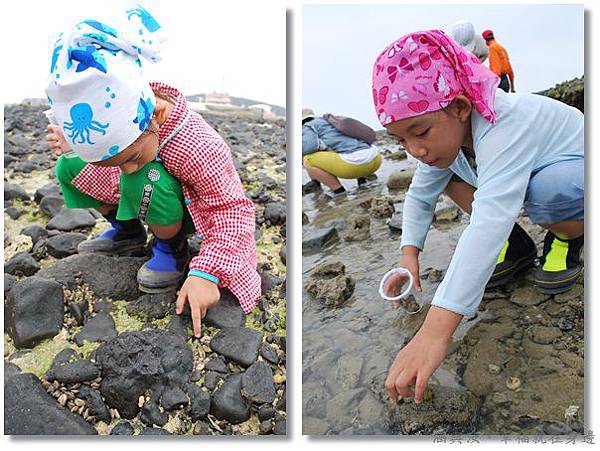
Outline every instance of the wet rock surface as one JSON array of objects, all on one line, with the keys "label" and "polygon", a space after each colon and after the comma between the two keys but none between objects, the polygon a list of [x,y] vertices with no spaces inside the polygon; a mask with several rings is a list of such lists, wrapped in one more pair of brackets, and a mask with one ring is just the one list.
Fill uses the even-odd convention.
[{"label": "wet rock surface", "polygon": [[90,415],[91,415],[106,423],[111,423],[111,415],[104,401],[100,392],[86,385],[81,385],[79,389],[79,397],[85,400]]},{"label": "wet rock surface", "polygon": [[226,420],[233,424],[237,424],[246,421],[250,416],[250,404],[241,396],[242,374],[235,374],[228,377],[220,388],[213,395],[211,410],[214,416],[220,419]]},{"label": "wet rock surface", "polygon": [[32,244],[35,245],[39,239],[44,238],[48,236],[48,231],[44,228],[38,225],[32,225],[26,227],[22,229],[20,233],[32,237]]},{"label": "wet rock surface", "polygon": [[476,426],[479,401],[473,394],[468,391],[432,386],[432,400],[424,400],[419,406],[411,400],[407,400],[398,404],[390,411],[390,421],[395,427],[399,426],[399,433],[413,435],[427,435],[436,434],[449,435],[472,434],[476,431]]},{"label": "wet rock surface", "polygon": [[314,271],[311,277],[305,285],[305,290],[326,306],[334,308],[343,305],[353,293],[355,284],[354,280],[349,276],[345,274],[345,266],[340,262],[333,262],[331,263],[325,263],[317,267]]},{"label": "wet rock surface", "polygon": [[77,361],[64,363],[53,368],[52,373],[52,378],[48,378],[48,380],[57,380],[63,383],[74,383],[95,380],[100,374],[100,367],[95,363],[90,360],[79,360]]},{"label": "wet rock surface", "polygon": [[86,341],[95,342],[105,342],[117,336],[117,332],[115,328],[115,324],[111,314],[100,312],[90,318],[85,324],[81,331],[76,334],[74,338],[76,343],[81,347]]},{"label": "wet rock surface", "polygon": [[387,218],[392,216],[394,212],[394,206],[393,202],[391,198],[387,196],[376,196],[371,201],[369,213],[375,218]]},{"label": "wet rock surface", "polygon": [[242,383],[241,390],[245,398],[250,401],[259,404],[268,403],[272,403],[276,396],[276,390],[273,381],[273,372],[268,364],[261,362],[256,362],[245,371],[242,377]]},{"label": "wet rock surface", "polygon": [[133,315],[143,315],[149,319],[163,319],[169,312],[173,310],[177,299],[176,293],[171,291],[171,292],[155,294],[145,294],[137,299],[128,303],[126,309],[128,314]]},{"label": "wet rock surface", "polygon": [[227,289],[221,289],[221,299],[215,308],[209,310],[203,321],[208,325],[221,329],[231,327],[241,327],[245,321],[245,316],[237,300]]},{"label": "wet rock surface", "polygon": [[[39,276],[52,279],[69,288],[73,288],[83,283],[89,286],[98,297],[131,300],[137,299],[143,294],[139,291],[136,277],[138,269],[143,265],[145,259],[134,257],[112,257],[94,254],[86,254],[84,255],[75,255],[59,260],[55,264],[40,271]],[[103,268],[103,271],[97,271],[96,268]]]},{"label": "wet rock surface", "polygon": [[437,204],[434,213],[434,219],[439,223],[447,223],[455,221],[461,216],[461,212],[460,208],[449,199],[444,198],[442,201]]},{"label": "wet rock surface", "polygon": [[[5,300],[15,288],[20,300],[32,293],[17,286],[43,277],[56,293],[56,300],[47,293],[32,302],[32,312],[44,316],[42,321],[20,316],[19,322],[30,322],[31,337],[6,334],[10,315],[5,314],[5,394],[6,414],[14,417],[5,423],[5,432],[17,434],[186,435],[240,435],[279,434],[285,429],[285,349],[286,317],[285,284],[286,237],[285,122],[207,113],[202,115],[228,142],[246,194],[256,205],[257,262],[264,285],[258,309],[244,315],[236,299],[223,289],[219,305],[204,318],[201,339],[193,339],[189,311],[180,316],[174,313],[176,293],[146,295],[138,290],[136,273],[147,257],[122,257],[74,254],[78,241],[99,235],[110,226],[94,209],[70,210],[64,208],[64,198],[55,177],[55,158],[43,140],[47,122],[42,112],[47,106],[6,105],[5,117]],[[241,379],[248,367],[259,361],[268,366],[275,396],[269,404],[257,404],[241,395]],[[239,337],[252,345],[236,359],[223,356],[235,347],[227,343],[221,356],[210,345],[221,330],[233,327],[248,330]],[[235,421],[217,418],[212,412],[213,396],[228,401],[231,392],[235,402],[218,407]],[[18,390],[9,382],[25,375],[38,385],[40,392],[20,382]],[[200,237],[189,237],[191,252],[198,252],[202,245]],[[258,420],[258,408],[264,406],[274,411],[266,418]],[[43,324],[54,316],[46,310],[52,304],[56,317],[51,329]],[[233,391],[221,391],[227,380],[234,375]],[[259,353],[259,349],[268,344],[270,350]],[[257,383],[268,385],[268,381],[257,379]]]},{"label": "wet rock surface", "polygon": [[84,435],[96,434],[96,430],[78,415],[72,413],[60,405],[44,390],[37,377],[29,372],[13,376],[4,386],[4,401],[5,417],[4,433],[11,435]]},{"label": "wet rock surface", "polygon": [[70,209],[64,208],[57,213],[47,224],[47,229],[51,230],[54,229],[64,231],[69,231],[93,226],[97,223],[95,219],[86,209]]},{"label": "wet rock surface", "polygon": [[560,83],[549,89],[538,93],[553,98],[576,108],[583,112],[584,112],[584,105],[585,101],[584,96],[584,76],[566,82]]},{"label": "wet rock surface", "polygon": [[[370,214],[369,238],[355,241],[339,241],[303,253],[303,324],[302,329],[303,369],[303,433],[312,435],[335,434],[470,434],[481,435],[580,434],[584,430],[580,419],[584,408],[583,388],[584,322],[583,276],[570,292],[554,296],[538,293],[531,284],[533,270],[520,274],[506,286],[485,293],[476,318],[462,322],[449,346],[446,359],[430,380],[432,399],[417,406],[411,398],[390,409],[384,385],[388,369],[398,352],[415,335],[427,314],[428,306],[442,280],[458,241],[470,218],[442,197],[419,260],[423,293],[416,294],[416,300],[426,306],[415,316],[393,308],[377,296],[381,277],[399,262],[403,207],[407,186],[399,182],[401,174],[411,172],[414,160],[394,157],[404,153],[393,140],[381,133],[376,144],[385,158],[377,179],[358,189],[350,182],[342,181],[348,192],[343,200],[327,198],[328,190],[304,194],[302,209],[308,219],[303,225],[303,238],[316,231],[335,226],[343,237],[352,216]],[[314,275],[318,268],[334,261],[333,274],[350,276],[355,282],[350,302],[344,302],[343,308],[325,309],[313,296],[319,284]],[[541,254],[545,231],[523,215],[517,220],[532,238]]]},{"label": "wet rock surface", "polygon": [[58,334],[63,325],[64,314],[63,309],[63,293],[60,284],[35,276],[16,283],[10,291],[5,304],[5,329],[13,340],[16,347],[31,347],[46,338],[50,338]]},{"label": "wet rock surface", "polygon": [[358,241],[367,240],[370,235],[370,216],[366,214],[361,215],[351,216],[348,221],[348,225],[346,231],[344,235],[344,240],[349,241]]},{"label": "wet rock surface", "polygon": [[339,241],[339,235],[337,230],[334,226],[322,229],[310,231],[303,235],[303,240],[302,244],[303,252],[309,251],[317,249],[317,250]]},{"label": "wet rock surface", "polygon": [[133,425],[130,422],[126,421],[121,421],[113,428],[110,434],[111,435],[134,435],[135,429]]},{"label": "wet rock surface", "polygon": [[20,252],[12,257],[6,264],[4,268],[5,273],[13,275],[31,276],[35,274],[40,268],[38,262],[34,259],[32,255],[24,252]]},{"label": "wet rock surface", "polygon": [[4,383],[6,384],[7,381],[15,375],[21,373],[21,372],[20,368],[16,365],[5,361],[4,364]]},{"label": "wet rock surface", "polygon": [[411,168],[402,169],[396,170],[390,174],[387,181],[387,185],[388,189],[393,190],[407,190],[411,182],[414,175],[414,170]]},{"label": "wet rock surface", "polygon": [[211,400],[210,394],[206,391],[202,390],[202,388],[195,384],[187,384],[185,387],[185,391],[188,396],[190,401],[189,406],[188,413],[191,419],[194,421],[205,418],[210,412]]},{"label": "wet rock surface", "polygon": [[23,201],[28,201],[31,199],[27,193],[21,186],[9,183],[4,183],[4,197],[5,201],[15,200],[15,199]]},{"label": "wet rock surface", "polygon": [[56,258],[63,258],[77,253],[77,247],[81,242],[86,240],[86,236],[84,234],[75,232],[69,232],[47,238],[46,247],[48,254]]},{"label": "wet rock surface", "polygon": [[236,328],[227,328],[220,331],[213,339],[210,344],[212,350],[221,355],[236,362],[245,367],[252,365],[258,356],[258,351],[263,338],[261,333],[247,328],[238,327]]},{"label": "wet rock surface", "polygon": [[[43,197],[39,203],[40,210],[53,219],[62,211],[65,206],[64,198],[60,195],[48,195]],[[62,222],[59,218],[59,224]]]},{"label": "wet rock surface", "polygon": [[103,380],[100,386],[100,390],[109,406],[117,409],[123,418],[133,418],[138,412],[138,398],[148,390],[152,390],[153,397],[158,398],[168,388],[174,388],[184,386],[189,379],[192,367],[192,352],[182,339],[171,333],[159,331],[125,333],[107,342],[97,350],[97,357],[102,367]]}]

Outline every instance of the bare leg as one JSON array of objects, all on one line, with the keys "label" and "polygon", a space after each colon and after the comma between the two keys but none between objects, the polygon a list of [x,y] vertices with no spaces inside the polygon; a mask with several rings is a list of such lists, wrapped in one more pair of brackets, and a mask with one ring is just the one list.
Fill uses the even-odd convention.
[{"label": "bare leg", "polygon": [[322,169],[308,165],[305,158],[303,160],[303,165],[307,171],[312,180],[316,180],[324,184],[332,190],[339,189],[342,185],[337,177],[327,172]]},{"label": "bare leg", "polygon": [[154,235],[159,239],[166,240],[174,237],[179,231],[181,229],[182,223],[181,221],[177,222],[177,223],[169,225],[163,225],[149,224],[148,226]]},{"label": "bare leg", "polygon": [[117,207],[116,205],[104,204],[100,206],[95,208],[98,212],[104,215],[105,215],[116,209]]},{"label": "bare leg", "polygon": [[541,226],[548,229],[561,240],[571,240],[580,237],[584,232],[584,221],[564,221],[558,223],[546,225]]},{"label": "bare leg", "polygon": [[[445,193],[464,211],[468,214],[471,214],[472,205],[475,188],[464,182],[451,181],[446,188]],[[565,240],[576,239],[584,233],[584,221],[564,221],[559,223],[543,225],[540,226],[551,231],[559,238]]]},{"label": "bare leg", "polygon": [[472,210],[472,205],[475,189],[474,187],[464,182],[454,181],[450,181],[447,186],[444,192],[450,198],[466,213],[470,215]]}]

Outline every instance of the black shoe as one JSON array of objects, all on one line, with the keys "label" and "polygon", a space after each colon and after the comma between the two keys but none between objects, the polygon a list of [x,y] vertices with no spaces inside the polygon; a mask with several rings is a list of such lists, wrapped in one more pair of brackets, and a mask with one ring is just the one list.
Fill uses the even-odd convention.
[{"label": "black shoe", "polygon": [[116,219],[116,211],[103,215],[112,226],[112,227],[100,235],[82,242],[78,246],[78,253],[83,254],[96,253],[108,255],[134,255],[143,252],[146,245],[147,235],[144,226],[138,219],[126,220],[124,221]]},{"label": "black shoe", "polygon": [[137,277],[140,290],[151,293],[156,292],[167,291],[176,287],[179,282],[184,278],[187,272],[190,259],[190,254],[189,247],[186,235],[180,230],[175,237],[167,240],[159,239],[155,236],[152,242],[152,258],[148,261],[138,270]]},{"label": "black shoe", "polygon": [[547,294],[558,294],[569,290],[575,285],[577,280],[583,269],[580,258],[584,242],[584,236],[571,240],[561,240],[549,231],[548,231],[545,238],[543,254],[540,260],[540,265],[537,269],[534,275],[534,286],[540,291]]},{"label": "black shoe", "polygon": [[534,242],[520,225],[516,223],[507,241],[501,251],[494,271],[487,284],[486,289],[495,288],[506,284],[513,278],[515,274],[533,266],[537,254],[537,250]]},{"label": "black shoe", "polygon": [[321,188],[321,184],[319,181],[315,180],[311,180],[302,186],[302,193],[303,195],[319,191],[323,188]]},{"label": "black shoe", "polygon": [[359,187],[367,183],[369,181],[365,178],[361,178],[363,177],[357,179],[357,183]]}]

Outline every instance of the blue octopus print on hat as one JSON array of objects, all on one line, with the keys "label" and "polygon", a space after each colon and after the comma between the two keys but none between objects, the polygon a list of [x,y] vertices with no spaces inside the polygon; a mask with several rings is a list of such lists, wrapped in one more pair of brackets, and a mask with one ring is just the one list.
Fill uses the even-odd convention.
[{"label": "blue octopus print on hat", "polygon": [[133,121],[135,123],[139,124],[139,130],[144,131],[149,124],[151,119],[154,108],[154,104],[151,98],[145,99],[145,101],[143,97],[139,99],[137,114]]},{"label": "blue octopus print on hat", "polygon": [[55,43],[51,57],[51,72],[46,89],[47,96],[52,99],[51,107],[58,123],[63,125],[75,154],[85,161],[94,162],[113,157],[131,145],[148,126],[154,112],[156,101],[155,96],[144,73],[145,64],[160,60],[160,45],[164,40],[163,31],[158,22],[144,7],[138,5],[134,8],[124,8],[119,14],[108,12],[113,17],[105,18],[94,17],[76,22]]},{"label": "blue octopus print on hat", "polygon": [[82,138],[78,143],[81,144],[86,143],[91,145],[95,144],[90,139],[90,130],[99,132],[104,136],[109,125],[109,124],[103,124],[93,119],[93,112],[91,106],[86,103],[80,103],[73,106],[70,113],[72,122],[64,122],[63,129],[66,131],[70,131],[69,138],[72,139],[73,144],[76,144],[76,138]]},{"label": "blue octopus print on hat", "polygon": [[141,19],[142,23],[148,31],[152,33],[158,30],[161,27],[151,14],[144,8],[139,4],[135,9],[127,10],[128,18],[134,15],[139,16]]}]

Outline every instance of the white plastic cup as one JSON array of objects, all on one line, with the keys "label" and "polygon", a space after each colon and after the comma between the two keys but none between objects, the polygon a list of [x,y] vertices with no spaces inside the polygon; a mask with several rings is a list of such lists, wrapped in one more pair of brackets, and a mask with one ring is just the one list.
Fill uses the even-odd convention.
[{"label": "white plastic cup", "polygon": [[[414,281],[413,277],[411,273],[408,269],[401,267],[391,269],[385,274],[380,282],[379,293],[382,298],[389,301],[396,301],[400,300],[405,299],[412,293],[413,289]],[[393,276],[398,273],[408,277],[408,283],[405,283],[405,288],[398,296],[392,297],[385,295],[385,286],[388,280]]]},{"label": "white plastic cup", "polygon": [[49,123],[54,125],[58,125],[58,124],[52,109],[48,109],[43,112],[47,119]]},{"label": "white plastic cup", "polygon": [[[383,277],[380,283],[379,289],[379,293],[382,298],[388,301],[394,301],[399,302],[404,311],[411,315],[417,314],[422,310],[423,306],[416,301],[414,297],[414,280],[411,272],[407,268],[399,267],[389,270]],[[407,278],[403,291],[397,296],[387,296],[385,292],[385,286],[389,279],[396,274],[401,274]],[[407,300],[411,295],[418,307],[416,310],[410,309],[408,304],[401,301]]]},{"label": "white plastic cup", "polygon": [[[53,125],[59,125],[54,114],[52,109],[48,109],[43,112],[45,115],[49,123]],[[61,153],[67,158],[72,158],[77,156],[73,150],[70,151]]]}]

